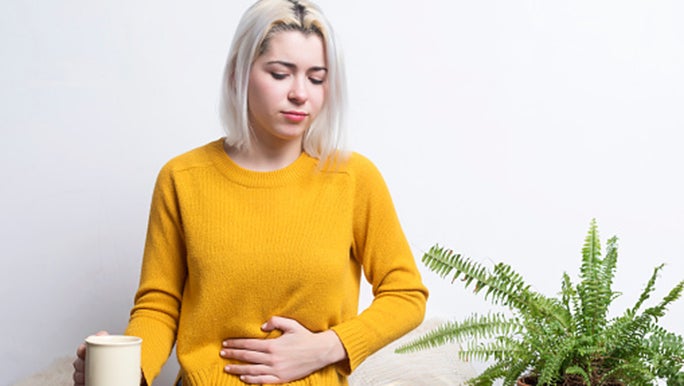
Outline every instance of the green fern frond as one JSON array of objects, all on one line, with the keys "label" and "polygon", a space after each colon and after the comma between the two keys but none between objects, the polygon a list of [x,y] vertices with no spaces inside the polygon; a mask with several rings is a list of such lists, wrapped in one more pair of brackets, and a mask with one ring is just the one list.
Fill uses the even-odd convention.
[{"label": "green fern frond", "polygon": [[561,284],[561,292],[560,292],[562,304],[568,313],[572,313],[572,304],[576,301],[577,293],[574,288],[570,277],[567,273],[563,273],[563,278]]},{"label": "green fern frond", "polygon": [[484,298],[486,299],[492,295],[492,302],[497,303],[501,302],[504,306],[509,306],[517,308],[521,302],[522,296],[511,296],[511,294],[524,294],[529,290],[530,286],[525,283],[523,277],[512,269],[509,265],[501,263],[494,265],[492,278],[496,280],[496,283],[490,282],[482,283],[488,287]]},{"label": "green fern frond", "polygon": [[605,347],[604,348],[605,355],[609,358],[628,358],[641,351],[643,340],[646,335],[652,328],[652,318],[647,315],[639,315],[635,316],[628,312],[627,314],[615,319],[602,335]]},{"label": "green fern frond", "polygon": [[581,367],[576,365],[572,365],[567,368],[565,372],[567,373],[565,374],[572,374],[576,375],[581,376],[587,386],[592,386],[592,385],[589,374]]},{"label": "green fern frond", "polygon": [[529,369],[531,364],[534,360],[534,356],[525,356],[523,355],[516,358],[512,361],[510,363],[507,373],[503,378],[503,385],[512,385],[516,383],[516,380],[523,376]]},{"label": "green fern frond", "polygon": [[645,349],[644,351],[648,353],[647,357],[650,358],[647,363],[652,372],[659,378],[668,379],[674,379],[679,373],[684,365],[684,339],[678,335],[667,331],[663,328],[659,326],[653,326],[651,333],[644,342]]},{"label": "green fern frond", "polygon": [[563,374],[562,369],[568,366],[564,366],[573,355],[576,345],[578,341],[572,336],[567,336],[564,340],[557,344],[549,346],[552,350],[550,352],[542,353],[544,355],[543,362],[543,366],[540,370],[538,382],[540,384],[546,384],[558,379],[559,374]]},{"label": "green fern frond", "polygon": [[580,268],[580,277],[582,281],[588,280],[593,281],[596,273],[594,269],[596,265],[595,261],[601,257],[601,248],[596,219],[591,219],[590,228],[587,233],[582,250],[582,262]]},{"label": "green fern frond", "polygon": [[[452,283],[461,278],[465,283],[466,289],[472,282],[476,282],[474,291],[478,292],[484,288],[488,288],[488,293],[491,298],[491,302],[495,304],[519,304],[515,299],[520,296],[518,291],[527,287],[523,282],[518,282],[513,285],[515,292],[511,292],[511,282],[516,278],[503,278],[495,276],[488,272],[487,268],[480,264],[458,254],[454,254],[451,250],[445,249],[438,245],[436,245],[423,255],[422,261],[428,268],[439,275],[443,278],[454,272],[451,279]],[[506,285],[499,283],[502,278]],[[510,271],[509,274],[515,274]]]},{"label": "green fern frond", "polygon": [[528,365],[534,361],[534,357],[527,355],[520,355],[514,358],[513,357],[498,361],[492,364],[477,376],[469,380],[467,384],[473,386],[485,385],[490,386],[497,380],[502,379],[504,385],[514,385],[516,380],[526,375],[530,369]]},{"label": "green fern frond", "polygon": [[665,314],[668,305],[673,302],[680,298],[684,289],[684,280],[675,286],[663,299],[658,305],[649,308],[644,311],[644,314],[652,316],[654,319],[656,321]]},{"label": "green fern frond", "polygon": [[684,386],[684,372],[681,372],[672,377],[667,378],[667,386]]},{"label": "green fern frond", "polygon": [[[434,245],[429,251],[424,253],[422,261],[430,270],[438,274],[440,277],[444,278],[456,267],[456,260],[461,258],[461,254],[454,254],[452,250],[444,248],[438,245]],[[452,281],[456,279],[456,275]]]},{"label": "green fern frond", "polygon": [[663,269],[664,265],[662,264],[654,268],[653,272],[646,285],[644,289],[640,295],[636,303],[632,309],[632,313],[636,314],[644,302],[649,299],[651,294],[655,290],[655,285],[659,272]]},{"label": "green fern frond", "polygon": [[[582,261],[580,269],[580,282],[577,289],[581,303],[581,312],[579,313],[580,331],[585,331],[587,335],[594,336],[599,331],[604,328],[608,308],[613,296],[611,289],[605,287],[606,283],[606,278],[604,277],[603,262],[601,259],[601,248],[596,221],[594,218],[591,222],[582,251]],[[612,272],[609,271],[609,282],[612,282]]]},{"label": "green fern frond", "polygon": [[634,360],[621,363],[608,367],[606,372],[600,377],[603,382],[618,380],[620,381],[629,380],[629,385],[652,385],[656,379],[655,375],[639,361]]},{"label": "green fern frond", "polygon": [[454,333],[460,333],[459,338],[488,339],[498,336],[514,336],[520,333],[523,328],[522,324],[515,318],[511,318],[499,313],[494,313],[483,316],[479,315],[473,315],[461,322],[448,327]]},{"label": "green fern frond", "polygon": [[501,313],[494,313],[482,316],[478,315],[473,315],[460,322],[448,322],[441,325],[429,332],[401,346],[394,351],[398,353],[411,352],[439,346],[452,342],[460,342],[472,339],[490,339],[497,336],[515,335],[522,331],[522,325],[515,319],[509,319]]},{"label": "green fern frond", "polygon": [[466,347],[459,352],[459,358],[466,360],[487,361],[491,359],[498,361],[504,361],[524,355],[529,350],[517,340],[503,336],[499,336],[492,340],[484,342],[470,341],[466,343]]},{"label": "green fern frond", "polygon": [[620,294],[612,290],[612,285],[614,281],[616,271],[618,255],[618,238],[614,236],[607,241],[606,254],[605,258],[603,260],[602,269],[600,279],[602,281],[601,290],[601,296],[603,303],[605,303],[603,314],[603,319],[604,321],[607,314],[609,305],[613,302],[612,301]]},{"label": "green fern frond", "polygon": [[524,310],[520,310],[520,314],[527,319],[535,320],[543,324],[545,328],[550,328],[555,327],[560,330],[565,331],[573,329],[573,316],[558,299],[550,298],[535,292],[527,292],[525,295]]},{"label": "green fern frond", "polygon": [[482,373],[468,381],[468,385],[473,386],[491,386],[498,379],[504,377],[508,370],[509,366],[507,362],[501,361],[502,362],[495,363],[486,368]]},{"label": "green fern frond", "polygon": [[428,268],[442,277],[452,276],[451,282],[454,282],[460,278],[467,289],[474,281],[475,285],[474,292],[485,291],[485,298],[495,305],[504,305],[510,308],[515,309],[522,313],[532,311],[534,316],[557,319],[563,323],[568,323],[569,315],[561,310],[557,302],[530,290],[530,286],[525,283],[522,277],[509,266],[505,264],[496,264],[492,272],[489,272],[486,267],[479,263],[438,245],[434,245],[430,250],[423,255],[422,261]]}]

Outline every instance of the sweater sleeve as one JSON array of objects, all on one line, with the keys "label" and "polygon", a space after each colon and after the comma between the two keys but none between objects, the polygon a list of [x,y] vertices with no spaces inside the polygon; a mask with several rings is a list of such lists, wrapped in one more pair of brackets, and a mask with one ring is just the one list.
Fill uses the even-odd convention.
[{"label": "sweater sleeve", "polygon": [[402,229],[386,184],[380,173],[371,162],[357,155],[355,162],[360,163],[356,177],[356,184],[352,254],[361,265],[365,276],[372,287],[374,299],[369,307],[356,317],[333,327],[347,351],[348,359],[341,370],[347,374],[354,370],[363,360],[376,351],[418,326],[424,317],[428,292],[422,281],[410,248]]},{"label": "sweater sleeve", "polygon": [[139,287],[135,297],[135,301],[126,334],[143,338],[142,351],[142,371],[149,385],[159,374],[163,365],[168,358],[174,345],[180,312],[180,307],[186,274],[185,247],[180,212],[171,168],[167,165],[160,172],[155,185],[150,212]]}]

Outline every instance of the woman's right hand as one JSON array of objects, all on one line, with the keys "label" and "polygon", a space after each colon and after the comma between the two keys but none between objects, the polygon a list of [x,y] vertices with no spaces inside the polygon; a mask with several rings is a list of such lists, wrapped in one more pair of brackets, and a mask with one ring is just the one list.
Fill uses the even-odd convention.
[{"label": "woman's right hand", "polygon": [[[73,363],[74,370],[73,377],[74,382],[74,386],[85,386],[85,365],[86,347],[85,343],[81,343],[78,347],[76,353],[76,358]],[[101,331],[95,334],[96,336],[109,335],[107,331]]]}]

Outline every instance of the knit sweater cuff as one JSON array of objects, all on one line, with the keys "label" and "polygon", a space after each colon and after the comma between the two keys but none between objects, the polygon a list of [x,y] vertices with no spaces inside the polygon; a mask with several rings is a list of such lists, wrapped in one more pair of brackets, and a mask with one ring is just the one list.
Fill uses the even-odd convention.
[{"label": "knit sweater cuff", "polygon": [[364,330],[359,322],[350,321],[333,327],[332,330],[337,334],[345,349],[348,357],[347,364],[339,369],[343,374],[348,376],[353,371],[371,354],[370,350],[367,344],[367,338],[363,332]]},{"label": "knit sweater cuff", "polygon": [[149,319],[144,321],[133,318],[130,323],[124,334],[143,337],[142,350],[141,367],[145,378],[149,384],[157,377],[160,372],[163,365],[168,358],[172,350],[175,337],[175,333],[163,323],[153,319]]}]

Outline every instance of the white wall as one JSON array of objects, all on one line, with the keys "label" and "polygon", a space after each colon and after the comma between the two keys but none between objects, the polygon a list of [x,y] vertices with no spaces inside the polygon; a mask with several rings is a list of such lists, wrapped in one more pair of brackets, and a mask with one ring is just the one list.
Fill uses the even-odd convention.
[{"label": "white wall", "polygon": [[[484,261],[504,259],[526,275],[535,287],[551,295],[559,289],[558,279],[563,271],[575,275],[583,238],[591,218],[597,217],[604,239],[616,233],[622,240],[616,288],[624,292],[616,312],[632,302],[656,263],[669,263],[658,286],[660,295],[684,277],[684,181],[682,177],[684,129],[684,7],[680,1],[475,1],[320,0],[345,46],[351,93],[352,146],[373,159],[385,175],[416,257],[436,241]],[[8,1],[0,4],[0,166],[1,305],[0,384],[5,385],[49,364],[54,357],[71,354],[83,336],[99,329],[122,332],[137,282],[151,189],[158,169],[170,157],[221,136],[215,108],[223,62],[237,19],[252,0],[187,2],[175,1]],[[432,291],[428,315],[458,318],[488,308],[480,299],[424,270],[424,279]],[[668,328],[683,334],[684,303],[679,301],[663,321]],[[173,368],[164,376],[168,385]]]}]

